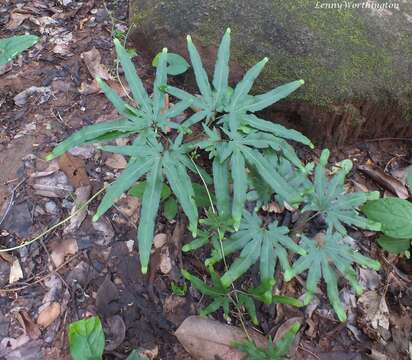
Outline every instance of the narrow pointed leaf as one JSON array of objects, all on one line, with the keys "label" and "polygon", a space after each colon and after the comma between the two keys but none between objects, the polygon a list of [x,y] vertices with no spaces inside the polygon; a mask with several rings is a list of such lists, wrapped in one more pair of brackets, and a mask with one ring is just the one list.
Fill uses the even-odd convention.
[{"label": "narrow pointed leaf", "polygon": [[230,29],[228,28],[225,33],[223,37],[218,51],[214,74],[212,82],[216,92],[215,97],[217,103],[226,92],[228,85],[229,68],[230,46]]},{"label": "narrow pointed leaf", "polygon": [[260,111],[286,97],[291,93],[298,89],[298,88],[304,84],[304,80],[298,80],[280,86],[264,94],[258,95],[254,97],[255,101],[252,105],[245,106],[245,110],[252,112]]},{"label": "narrow pointed leaf", "polygon": [[281,125],[273,123],[269,121],[261,119],[254,115],[249,115],[244,117],[244,121],[250,126],[259,130],[268,132],[272,133],[277,136],[286,139],[296,141],[309,146],[313,147],[312,142],[305,136],[299,132],[295,130],[291,129],[287,129],[287,128]]},{"label": "narrow pointed leaf", "polygon": [[269,58],[265,58],[249,69],[243,78],[238,84],[234,90],[234,92],[231,98],[231,102],[230,107],[232,112],[237,111],[237,107],[239,106],[251,89],[255,80],[263,69]]},{"label": "narrow pointed leaf", "polygon": [[209,106],[212,105],[212,93],[207,74],[203,66],[199,53],[194,45],[190,36],[187,36],[187,44],[190,57],[192,65],[195,75],[197,84],[201,93],[205,99],[206,102]]},{"label": "narrow pointed leaf", "polygon": [[247,147],[242,147],[242,152],[245,156],[246,160],[250,163],[250,165],[254,166],[264,181],[277,193],[286,199],[291,205],[298,203],[302,200],[300,195],[273,169],[268,169],[267,164],[264,158],[258,151],[251,149]]},{"label": "narrow pointed leaf", "polygon": [[246,199],[247,187],[247,177],[244,157],[238,149],[235,149],[232,155],[231,160],[231,166],[233,185],[233,192],[232,215],[235,223],[234,225],[236,229],[239,226],[241,219]]},{"label": "narrow pointed leaf", "polygon": [[194,201],[194,193],[191,181],[189,177],[186,172],[185,167],[179,162],[172,158],[169,152],[166,152],[163,159],[163,163],[164,171],[170,186],[173,192],[176,196],[185,213],[188,217],[190,223],[193,228],[197,227],[198,214],[196,205]]},{"label": "narrow pointed leaf", "polygon": [[126,49],[123,47],[118,39],[114,39],[115,48],[124,72],[125,76],[134,99],[141,108],[148,114],[150,114],[152,110],[151,109],[149,97],[140,78],[138,77],[137,72],[134,66]]},{"label": "narrow pointed leaf", "polygon": [[220,162],[216,156],[213,161],[213,174],[214,186],[217,204],[218,211],[221,216],[228,216],[230,213],[231,201],[230,197],[229,180],[229,176],[228,161]]},{"label": "narrow pointed leaf", "polygon": [[159,206],[162,188],[161,160],[159,158],[154,160],[151,170],[147,177],[145,190],[142,201],[142,205],[139,225],[138,230],[138,244],[142,273],[147,273],[151,247],[154,233],[155,221]]},{"label": "narrow pointed leaf", "polygon": [[135,124],[129,120],[118,120],[120,121],[115,121],[100,123],[84,127],[70,136],[53,149],[51,153],[47,158],[47,160],[51,160],[61,155],[65,152],[75,147],[91,141],[107,133],[115,131],[119,131],[127,133],[136,129]]},{"label": "narrow pointed leaf", "polygon": [[124,170],[122,172],[118,178],[110,185],[105,194],[93,218],[96,222],[119,198],[125,192],[141,177],[150,170],[153,163],[151,159],[142,163],[140,162],[129,163],[128,167]]}]

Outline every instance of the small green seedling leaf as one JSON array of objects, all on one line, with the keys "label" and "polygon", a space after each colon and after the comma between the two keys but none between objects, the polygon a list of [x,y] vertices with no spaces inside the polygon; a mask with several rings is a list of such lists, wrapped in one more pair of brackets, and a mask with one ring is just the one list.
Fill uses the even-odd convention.
[{"label": "small green seedling leaf", "polygon": [[33,35],[20,35],[18,36],[14,36],[6,38],[0,39],[0,66],[4,65],[10,61],[15,57],[38,42],[40,37]]},{"label": "small green seedling leaf", "polygon": [[70,323],[68,332],[70,352],[73,360],[101,360],[103,354],[105,343],[105,338],[101,323],[99,318],[95,316]]},{"label": "small green seedling leaf", "polygon": [[137,350],[133,350],[126,359],[127,360],[148,360],[148,357],[147,357],[143,355],[139,354]]},{"label": "small green seedling leaf", "polygon": [[[181,56],[177,54],[173,53],[168,53],[167,56],[167,65],[166,69],[168,74],[173,76],[182,74],[183,73],[187,71],[187,70],[190,66],[186,60]],[[152,61],[152,65],[153,67],[157,67],[159,63],[160,55],[161,57],[161,52],[154,57]]]}]

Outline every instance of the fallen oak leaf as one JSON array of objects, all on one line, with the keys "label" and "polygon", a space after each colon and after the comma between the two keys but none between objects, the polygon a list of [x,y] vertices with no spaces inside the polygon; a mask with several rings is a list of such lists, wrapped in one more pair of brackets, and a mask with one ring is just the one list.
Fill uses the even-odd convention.
[{"label": "fallen oak leaf", "polygon": [[[176,331],[175,335],[187,352],[197,359],[210,360],[214,360],[217,358],[224,360],[244,360],[245,354],[232,347],[234,343],[241,342],[247,339],[246,334],[239,328],[223,324],[217,321],[207,318],[199,316],[191,316],[186,318]],[[249,334],[258,346],[266,346],[267,342],[266,338],[250,329]]]}]

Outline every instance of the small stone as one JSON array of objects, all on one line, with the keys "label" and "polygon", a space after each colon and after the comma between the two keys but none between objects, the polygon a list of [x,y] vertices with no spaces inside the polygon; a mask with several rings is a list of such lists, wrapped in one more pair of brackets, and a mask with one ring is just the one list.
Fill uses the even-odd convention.
[{"label": "small stone", "polygon": [[45,208],[46,212],[52,215],[57,215],[59,214],[59,210],[55,202],[53,201],[49,201],[45,204]]}]

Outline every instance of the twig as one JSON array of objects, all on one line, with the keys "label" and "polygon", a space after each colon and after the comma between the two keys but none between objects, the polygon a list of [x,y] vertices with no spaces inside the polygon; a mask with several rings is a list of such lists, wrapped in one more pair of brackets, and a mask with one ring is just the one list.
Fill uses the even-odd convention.
[{"label": "twig", "polygon": [[9,202],[5,212],[3,216],[0,221],[0,226],[1,226],[10,211],[15,199],[15,195],[16,191],[27,179],[26,177],[16,185],[12,190],[12,194]]}]

